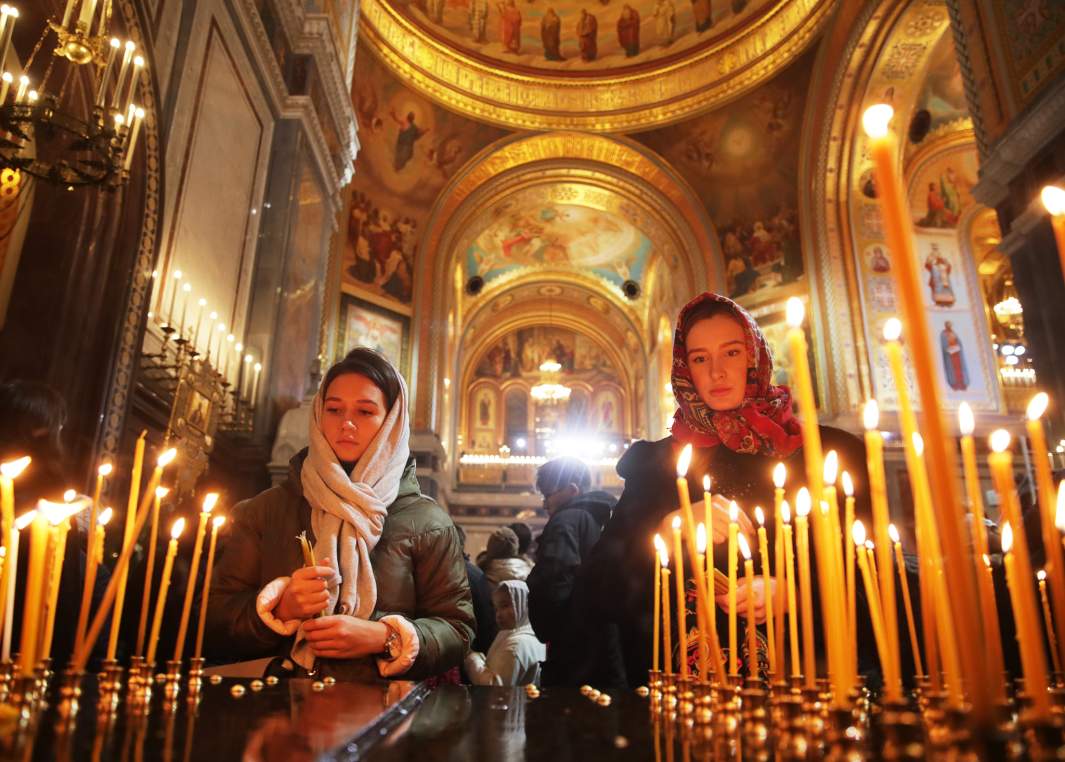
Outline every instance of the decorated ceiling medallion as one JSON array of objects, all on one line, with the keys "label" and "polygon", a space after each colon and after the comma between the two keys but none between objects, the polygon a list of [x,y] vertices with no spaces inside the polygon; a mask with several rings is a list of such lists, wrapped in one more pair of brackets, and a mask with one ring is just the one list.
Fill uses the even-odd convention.
[{"label": "decorated ceiling medallion", "polygon": [[602,0],[595,5],[578,1],[480,0],[363,0],[360,18],[363,38],[400,77],[430,97],[468,116],[520,130],[567,129],[629,131],[672,123],[740,95],[785,67],[817,36],[839,0],[731,0]]}]

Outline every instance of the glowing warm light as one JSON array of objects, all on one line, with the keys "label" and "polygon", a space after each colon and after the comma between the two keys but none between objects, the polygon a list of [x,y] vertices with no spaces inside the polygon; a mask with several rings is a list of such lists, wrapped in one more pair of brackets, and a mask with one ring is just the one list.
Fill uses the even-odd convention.
[{"label": "glowing warm light", "polygon": [[166,487],[161,486],[156,488],[155,493],[157,498],[161,500],[166,497],[170,493],[170,489]]},{"label": "glowing warm light", "polygon": [[77,492],[73,489],[67,489],[63,494],[63,503],[70,504],[77,496]]},{"label": "glowing warm light", "polygon": [[98,475],[102,477],[109,476],[113,470],[113,466],[109,461],[100,465],[98,469]]},{"label": "glowing warm light", "polygon": [[30,456],[24,456],[15,460],[0,464],[0,472],[5,477],[9,479],[15,479],[20,475],[31,462]]},{"label": "glowing warm light", "polygon": [[707,533],[705,525],[701,522],[697,525],[696,532],[696,546],[698,554],[705,554],[707,546]]},{"label": "glowing warm light", "polygon": [[703,488],[704,492],[709,493],[711,492],[711,486],[712,484],[710,476],[704,474],[702,481]]},{"label": "glowing warm light", "polygon": [[672,521],[671,524],[673,530],[679,530],[681,526],[681,520],[679,516],[675,516]]},{"label": "glowing warm light", "polygon": [[1041,194],[1041,200],[1048,213],[1054,216],[1065,215],[1065,190],[1057,186],[1049,185],[1043,188]]},{"label": "glowing warm light", "polygon": [[888,528],[888,533],[890,538],[893,543],[900,543],[901,541],[900,535],[898,529],[892,522]]},{"label": "glowing warm light", "polygon": [[901,336],[902,330],[902,323],[897,317],[891,317],[885,323],[883,329],[883,336],[886,341],[891,342],[898,341]]},{"label": "glowing warm light", "polygon": [[829,512],[830,507],[827,501],[822,500],[820,503],[820,508],[822,515],[827,516]]},{"label": "glowing warm light", "polygon": [[894,112],[892,106],[881,103],[868,107],[862,115],[862,123],[863,129],[867,136],[871,138],[881,138],[887,135],[890,121],[893,117]]},{"label": "glowing warm light", "polygon": [[764,526],[765,521],[764,520],[765,518],[763,510],[760,506],[756,506],[754,511],[756,520],[759,526]]},{"label": "glowing warm light", "polygon": [[1034,421],[1040,418],[1046,410],[1049,402],[1049,396],[1044,392],[1039,392],[1032,398],[1027,407],[1026,415],[1029,421]]},{"label": "glowing warm light", "polygon": [[1013,531],[1009,522],[1005,522],[1002,527],[1001,534],[1001,545],[1003,553],[1008,553],[1011,551],[1013,542]]},{"label": "glowing warm light", "polygon": [[226,516],[217,516],[212,520],[212,525],[217,528],[222,527],[226,522]]},{"label": "glowing warm light", "polygon": [[790,506],[787,500],[782,501],[780,510],[782,522],[786,524],[790,523],[791,515]]},{"label": "glowing warm light", "polygon": [[684,446],[678,459],[677,466],[677,472],[678,478],[682,478],[686,476],[692,457],[692,445],[689,443]]},{"label": "glowing warm light", "polygon": [[15,519],[15,526],[18,531],[22,531],[34,521],[37,514],[37,510],[32,510]]},{"label": "glowing warm light", "polygon": [[796,498],[796,512],[798,516],[808,516],[812,507],[811,497],[809,491],[806,487],[802,487],[799,491]]},{"label": "glowing warm light", "polygon": [[801,326],[804,320],[805,310],[803,303],[798,297],[790,297],[786,303],[786,321],[789,327],[793,328],[797,328]]},{"label": "glowing warm light", "polygon": [[745,536],[742,534],[738,534],[737,539],[739,544],[739,548],[745,561],[751,559],[751,551]]},{"label": "glowing warm light", "polygon": [[991,560],[989,555],[985,553],[986,554],[982,554],[982,559],[986,567],[989,568],[991,567]]},{"label": "glowing warm light", "polygon": [[1056,526],[1060,531],[1065,532],[1065,480],[1062,480],[1058,485],[1055,521]]},{"label": "glowing warm light", "polygon": [[860,519],[856,519],[852,527],[852,537],[856,546],[864,546],[867,536],[866,530],[863,523]]},{"label": "glowing warm light", "polygon": [[782,489],[785,485],[787,473],[785,465],[781,462],[774,467],[772,478],[774,485],[777,489]]},{"label": "glowing warm light", "polygon": [[863,407],[863,420],[864,428],[868,431],[874,431],[878,428],[879,420],[879,407],[876,399],[869,399]]},{"label": "glowing warm light", "polygon": [[915,431],[912,436],[912,441],[915,453],[919,457],[923,456],[924,450],[924,441],[922,436]]},{"label": "glowing warm light", "polygon": [[865,546],[867,550],[871,552],[875,550],[875,546],[873,541],[869,539],[867,539],[865,543]]},{"label": "glowing warm light", "polygon": [[824,481],[827,486],[834,486],[838,475],[839,467],[838,453],[834,450],[831,450],[825,455],[823,474]]},{"label": "glowing warm light", "polygon": [[738,505],[736,501],[730,501],[729,508],[729,518],[730,522],[734,523],[738,522],[739,514],[740,510]]},{"label": "glowing warm light", "polygon": [[1011,435],[1004,428],[993,431],[989,438],[989,444],[992,451],[998,453],[1003,452],[1009,448],[1011,440]]},{"label": "glowing warm light", "polygon": [[216,505],[220,494],[212,492],[207,494],[203,500],[202,509],[203,513],[210,513]]},{"label": "glowing warm light", "polygon": [[959,407],[958,415],[959,419],[959,428],[962,435],[969,436],[973,433],[975,426],[975,420],[971,408],[967,402],[962,402]]},{"label": "glowing warm light", "polygon": [[111,507],[107,507],[100,513],[97,519],[98,525],[102,527],[107,525],[110,521],[113,516],[113,510]]},{"label": "glowing warm light", "polygon": [[1046,580],[1047,575],[1045,570],[1039,569],[1036,574],[1038,581],[1042,582]]},{"label": "glowing warm light", "polygon": [[157,467],[164,468],[172,462],[177,457],[177,449],[171,448],[164,452],[157,460]]},{"label": "glowing warm light", "polygon": [[176,520],[172,526],[170,535],[172,539],[178,539],[184,530],[185,524],[185,518],[183,517]]},{"label": "glowing warm light", "polygon": [[841,478],[842,489],[846,497],[854,497],[854,484],[849,472],[843,471]]},{"label": "glowing warm light", "polygon": [[659,561],[662,567],[668,567],[669,561],[668,550],[665,543],[660,535],[656,533],[653,540],[655,549],[658,555]]}]

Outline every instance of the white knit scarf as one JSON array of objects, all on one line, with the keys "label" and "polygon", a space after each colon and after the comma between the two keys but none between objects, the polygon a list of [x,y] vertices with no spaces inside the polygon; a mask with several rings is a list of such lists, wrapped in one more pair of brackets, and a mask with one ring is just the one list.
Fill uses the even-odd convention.
[{"label": "white knit scarf", "polygon": [[[370,561],[370,553],[380,539],[388,508],[397,498],[401,479],[410,455],[409,440],[408,393],[403,377],[398,375],[400,390],[380,429],[350,473],[346,473],[321,430],[325,391],[324,384],[315,396],[309,431],[309,450],[301,471],[303,493],[311,508],[311,526],[315,536],[315,558],[330,559],[339,573],[339,582],[330,586],[328,612],[368,618],[376,608],[377,588]],[[292,651],[293,660],[309,670],[314,660],[300,626]]]}]

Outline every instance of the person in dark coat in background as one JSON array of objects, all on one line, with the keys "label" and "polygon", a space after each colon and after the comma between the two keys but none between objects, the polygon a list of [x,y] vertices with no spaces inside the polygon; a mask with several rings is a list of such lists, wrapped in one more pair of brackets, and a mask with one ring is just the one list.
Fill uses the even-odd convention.
[{"label": "person in dark coat in background", "polygon": [[572,592],[582,565],[597,542],[616,500],[606,492],[590,491],[591,475],[587,465],[575,458],[563,457],[546,462],[538,471],[537,488],[544,497],[544,506],[550,517],[539,539],[536,564],[526,581],[530,591],[530,620],[537,637],[548,645],[548,657],[543,670],[542,681],[545,685],[593,683],[600,687],[624,685],[624,679],[616,633],[612,627],[575,616],[572,607]]},{"label": "person in dark coat in background", "polygon": [[494,641],[498,630],[492,598],[492,587],[482,570],[470,560],[469,554],[465,552],[466,534],[461,526],[455,525],[463,544],[463,555],[469,583],[476,623],[476,633],[472,645],[472,650],[485,654]]},{"label": "person in dark coat in background", "polygon": [[[630,447],[618,464],[618,472],[627,482],[611,520],[583,568],[574,594],[575,610],[587,619],[617,623],[629,685],[645,685],[651,660],[653,563],[652,538],[657,531],[667,538],[669,521],[680,509],[675,481],[677,460],[684,444],[693,444],[693,460],[688,472],[690,494],[701,495],[703,474],[713,478],[712,516],[716,567],[724,569],[729,501],[736,500],[741,505],[740,526],[752,548],[758,549],[753,523],[744,512],[753,515],[755,506],[773,507],[772,471],[777,462],[784,462],[788,471],[787,495],[790,501],[805,477],[800,423],[793,416],[788,388],[772,385],[772,359],[766,339],[752,317],[730,299],[706,292],[689,303],[679,315],[674,346],[672,385],[679,405],[670,437],[656,442],[639,442]],[[870,526],[871,511],[865,465],[865,447],[860,439],[842,430],[820,426],[823,451],[837,450],[841,470],[849,471],[855,486],[856,516]],[[859,609],[860,669],[874,671],[877,663],[867,610]],[[760,578],[752,584],[757,623],[764,621],[766,591]],[[717,599],[718,633],[728,633],[724,597]],[[745,611],[747,586],[739,586],[738,611]],[[774,521],[768,521],[769,545],[774,546]],[[901,641],[903,665],[909,664],[909,650]],[[705,508],[702,501],[695,504],[695,515],[702,519]],[[814,628],[821,652],[822,626]],[[689,663],[698,650],[689,642]],[[689,632],[695,625],[694,611],[690,611]]]}]

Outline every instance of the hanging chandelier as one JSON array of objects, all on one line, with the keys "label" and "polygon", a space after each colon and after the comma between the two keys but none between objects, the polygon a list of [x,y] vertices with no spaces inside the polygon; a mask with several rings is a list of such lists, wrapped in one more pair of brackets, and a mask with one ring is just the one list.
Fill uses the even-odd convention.
[{"label": "hanging chandelier", "polygon": [[539,367],[540,375],[540,382],[531,388],[530,394],[538,403],[550,405],[566,401],[570,398],[572,390],[560,382],[561,364],[554,360],[545,360]]},{"label": "hanging chandelier", "polygon": [[[48,19],[20,75],[5,71],[0,76],[0,166],[67,188],[95,186],[113,190],[126,183],[145,112],[135,101],[138,78],[145,65],[133,42],[110,37],[111,0],[68,0],[62,20]],[[7,4],[0,6],[0,62],[6,62],[19,10]],[[93,103],[83,107],[71,83],[85,64],[93,66]],[[38,55],[54,34],[55,46],[38,62]]]}]

